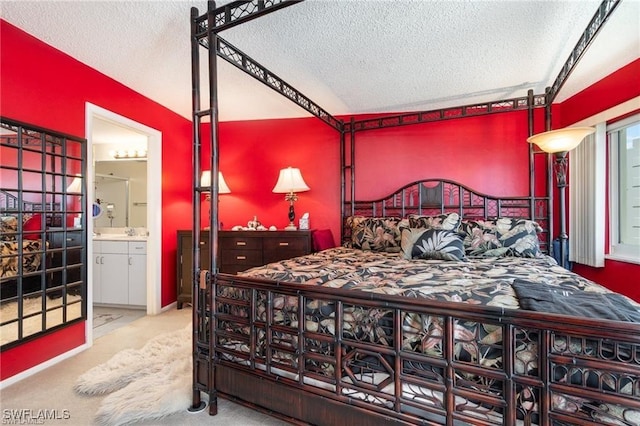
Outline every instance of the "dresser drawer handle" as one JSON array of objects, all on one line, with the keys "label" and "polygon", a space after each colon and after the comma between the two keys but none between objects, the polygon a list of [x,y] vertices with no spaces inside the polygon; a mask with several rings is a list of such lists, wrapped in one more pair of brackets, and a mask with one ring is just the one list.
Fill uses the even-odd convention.
[{"label": "dresser drawer handle", "polygon": [[207,244],[203,241],[199,241],[201,242],[198,244],[202,245]]},{"label": "dresser drawer handle", "polygon": [[246,246],[246,242],[244,241],[237,241],[236,244],[238,246]]},{"label": "dresser drawer handle", "polygon": [[289,242],[281,242],[280,241],[279,246],[288,246],[289,244]]},{"label": "dresser drawer handle", "polygon": [[236,260],[246,260],[246,256],[242,255],[238,255],[237,257],[236,255]]}]

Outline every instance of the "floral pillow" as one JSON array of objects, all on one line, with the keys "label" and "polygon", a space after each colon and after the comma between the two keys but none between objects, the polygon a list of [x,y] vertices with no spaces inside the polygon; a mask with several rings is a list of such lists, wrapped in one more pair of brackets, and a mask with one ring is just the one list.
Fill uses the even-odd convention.
[{"label": "floral pillow", "polygon": [[402,219],[394,217],[386,217],[368,218],[357,216],[347,218],[347,223],[351,228],[351,246],[358,249],[375,251],[400,252],[400,233],[399,224]]},{"label": "floral pillow", "polygon": [[451,213],[434,216],[409,215],[408,220],[410,228],[426,228],[441,229],[453,231],[457,231],[460,225],[461,221],[460,215],[457,213]]},{"label": "floral pillow", "polygon": [[457,233],[452,231],[439,229],[409,228],[402,229],[401,245],[404,259],[431,259],[461,261],[466,260],[465,251],[462,237]]},{"label": "floral pillow", "polygon": [[464,235],[465,254],[472,256],[505,256],[528,257],[538,257],[542,255],[539,245],[538,233],[543,229],[534,221],[523,219],[501,218],[483,221],[464,221],[461,225],[461,230]]},{"label": "floral pillow", "polygon": [[0,216],[0,241],[15,241],[15,237],[17,233],[18,229],[18,224],[17,217],[13,216]]}]

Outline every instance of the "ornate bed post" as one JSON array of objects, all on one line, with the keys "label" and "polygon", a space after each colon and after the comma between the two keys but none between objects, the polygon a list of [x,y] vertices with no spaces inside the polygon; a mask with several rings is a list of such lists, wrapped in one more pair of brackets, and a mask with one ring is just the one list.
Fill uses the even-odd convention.
[{"label": "ornate bed post", "polygon": [[[205,408],[200,392],[205,391],[209,394],[209,413],[214,416],[217,412],[215,373],[217,352],[214,336],[216,324],[215,304],[216,298],[215,290],[217,277],[219,213],[218,209],[219,179],[219,169],[217,77],[217,55],[230,62],[257,78],[253,71],[257,62],[247,56],[219,37],[218,32],[300,2],[300,0],[275,0],[269,3],[259,0],[237,1],[231,2],[217,9],[215,1],[208,0],[206,14],[199,16],[197,8],[191,8],[192,108],[193,138],[193,175],[192,179],[193,231],[192,249],[193,253],[192,275],[193,313],[193,401],[190,411],[197,411]],[[210,192],[212,201],[209,220],[209,251],[210,271],[201,270],[200,246],[201,226],[200,208],[202,192]],[[210,186],[201,187],[200,178],[202,138],[201,131],[202,119],[208,117],[211,126],[209,142],[210,148],[209,166],[211,171]],[[199,50],[200,46],[208,50],[207,66],[209,87],[209,104],[206,110],[202,108],[200,94],[200,69]],[[296,99],[306,99],[296,103],[338,130],[339,121],[296,90]],[[270,72],[266,72],[260,81],[275,90],[272,79],[276,79],[282,83],[279,87],[293,90],[292,86],[286,83]],[[234,62],[238,57],[242,57],[241,64]]]},{"label": "ornate bed post", "polygon": [[[546,181],[548,201],[548,212],[549,234],[549,255],[554,256],[554,250],[553,245],[555,224],[554,219],[555,206],[554,205],[554,196],[553,173],[549,171],[553,170],[553,160],[551,154],[546,154],[547,165],[546,168]],[[545,131],[551,130],[551,101],[550,94],[551,88],[548,86],[545,90]]]},{"label": "ornate bed post", "polygon": [[[198,8],[192,7],[190,11],[191,54],[192,76],[192,113],[197,110],[199,103],[199,75],[198,71],[199,67],[198,44],[194,36],[197,30],[197,25],[195,19],[198,15]],[[192,357],[194,358],[192,367],[194,380],[192,391],[192,406],[188,409],[191,411],[198,410],[202,402],[200,396],[200,392],[196,385],[195,380],[197,376],[195,357],[197,336],[196,332],[199,319],[196,314],[197,310],[193,308],[192,313],[192,322],[193,326],[192,339]],[[197,151],[195,148],[199,145],[199,132],[194,121],[192,121],[192,143],[193,147],[192,158],[192,174],[192,185],[195,185],[197,172],[195,167]],[[196,191],[192,187],[192,198],[193,214],[192,229],[196,229],[196,219],[195,215],[198,210],[196,207]],[[196,271],[195,267],[198,263],[196,259],[199,259],[199,250],[193,242],[196,238],[193,238],[192,244],[193,258],[192,271]],[[190,284],[193,288],[193,283],[196,275],[192,275]],[[192,120],[196,115],[192,114]],[[195,299],[196,294],[192,293]]]},{"label": "ornate bed post", "polygon": [[198,41],[195,35],[198,29],[197,18],[199,14],[197,8],[193,7],[190,14],[191,40],[192,82],[192,135],[193,139],[192,166],[193,173],[192,182],[192,204],[193,208],[192,235],[192,269],[193,273],[191,280],[193,302],[192,317],[193,330],[192,335],[193,377],[193,389],[192,404],[188,411],[196,412],[201,411],[206,405],[201,399],[200,389],[197,384],[198,370],[198,325],[201,319],[198,314],[199,296],[196,283],[200,262],[200,250],[198,242],[200,238],[200,194],[197,189],[200,159],[200,121],[196,112],[200,109],[199,46]]},{"label": "ornate bed post", "polygon": [[[535,187],[535,158],[533,146],[529,144],[529,191],[531,207],[530,216],[534,220],[536,216],[535,202],[536,200]],[[528,137],[532,136],[534,132],[534,93],[532,89],[529,89],[527,93],[528,123]]]},{"label": "ornate bed post", "polygon": [[341,120],[340,143],[340,168],[341,172],[340,183],[340,217],[341,221],[340,232],[340,243],[344,242],[344,223],[346,215],[345,207],[346,193],[346,163],[345,154],[346,156],[345,147],[345,135],[344,122],[345,121]]},{"label": "ornate bed post", "polygon": [[212,201],[210,206],[209,231],[209,259],[210,271],[206,280],[206,310],[208,318],[208,336],[209,350],[208,356],[210,361],[208,370],[209,415],[216,415],[218,410],[217,403],[217,393],[215,379],[215,369],[216,345],[214,333],[216,324],[215,315],[215,287],[212,283],[218,271],[217,263],[218,257],[218,243],[219,213],[218,205],[219,183],[219,152],[218,125],[219,117],[218,112],[217,61],[218,39],[217,32],[211,30],[215,27],[215,12],[216,6],[215,1],[208,1],[207,21],[208,25],[207,40],[209,47],[208,51],[209,87],[209,107],[208,112],[210,124],[210,169],[212,174],[210,191]]},{"label": "ornate bed post", "polygon": [[558,255],[560,259],[560,264],[563,268],[567,268],[567,262],[566,264],[568,236],[566,230],[566,195],[567,179],[566,181],[568,160],[567,159],[567,152],[563,151],[555,154],[555,158],[554,169],[556,176],[559,193],[559,246],[559,251]]}]

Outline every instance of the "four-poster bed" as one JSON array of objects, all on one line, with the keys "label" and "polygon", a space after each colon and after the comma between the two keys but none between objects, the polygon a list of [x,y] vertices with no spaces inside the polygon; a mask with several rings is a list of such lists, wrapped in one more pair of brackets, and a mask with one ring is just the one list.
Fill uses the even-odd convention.
[{"label": "four-poster bed", "polygon": [[[556,265],[548,256],[553,228],[549,175],[544,197],[535,192],[535,160],[546,155],[529,148],[530,194],[519,197],[492,197],[450,180],[426,178],[409,184],[379,201],[356,200],[354,147],[357,132],[449,119],[526,110],[530,135],[533,131],[534,108],[546,108],[548,129],[551,102],[571,69],[563,68],[563,76],[546,94],[460,107],[342,123],[271,72],[217,35],[222,30],[296,2],[234,2],[201,16],[192,8],[194,182],[199,182],[201,123],[208,118],[211,123],[211,187],[194,187],[194,242],[200,241],[200,192],[208,191],[217,199],[218,148],[216,82],[216,54],[280,93],[339,132],[342,158],[341,197],[342,240],[347,246],[260,267],[235,275],[217,273],[218,253],[217,207],[210,210],[210,271],[200,270],[198,243],[193,245],[193,325],[194,409],[201,405],[201,391],[209,394],[210,414],[216,414],[218,395],[271,412],[290,421],[318,424],[637,424],[640,418],[640,328],[637,305]],[[597,310],[605,299],[626,312],[615,318],[600,315],[571,317],[551,311],[535,312],[536,303],[548,296],[555,303],[569,294],[572,301],[584,300],[587,311]],[[199,46],[209,48],[210,106],[201,109]],[[598,27],[614,8],[606,1],[593,20]],[[573,55],[580,55],[597,29],[575,48]],[[548,288],[550,294],[540,296],[539,289]]]}]

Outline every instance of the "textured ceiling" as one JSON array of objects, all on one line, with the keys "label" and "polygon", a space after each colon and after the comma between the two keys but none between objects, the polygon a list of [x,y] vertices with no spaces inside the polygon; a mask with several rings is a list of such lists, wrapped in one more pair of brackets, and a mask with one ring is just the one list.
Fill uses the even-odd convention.
[{"label": "textured ceiling", "polygon": [[[531,87],[537,95],[551,85],[599,5],[599,1],[453,1],[449,0],[419,1],[348,1],[308,0],[223,32],[222,36],[334,115],[375,112],[395,112],[430,109],[523,96]],[[196,6],[202,15],[206,10],[206,1],[2,1],[0,5],[0,16],[14,25],[187,118],[191,117],[191,76],[189,30],[190,7]],[[623,0],[576,68],[556,100],[561,101],[640,56],[640,1]],[[219,59],[219,112],[222,121],[307,116],[306,112],[225,62]]]}]

